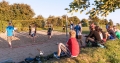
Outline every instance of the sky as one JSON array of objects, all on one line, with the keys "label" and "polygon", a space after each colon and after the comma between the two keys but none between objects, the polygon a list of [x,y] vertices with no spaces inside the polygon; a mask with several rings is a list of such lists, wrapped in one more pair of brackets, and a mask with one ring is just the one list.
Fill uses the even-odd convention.
[{"label": "sky", "polygon": [[[69,16],[77,16],[80,20],[84,18],[86,18],[87,20],[88,16],[87,14],[86,16],[84,11],[81,15],[80,12],[75,13],[72,15],[66,12],[68,11],[64,10],[65,8],[69,8],[69,4],[74,0],[4,0],[10,3],[8,4],[18,3],[22,3],[30,5],[33,10],[34,11],[36,15],[34,16],[41,15],[46,18],[50,15],[59,16],[61,16],[67,14]],[[120,10],[116,10],[115,12],[111,13],[106,17],[100,17],[102,18],[109,19],[107,20],[111,19],[115,22],[113,23],[120,23],[120,16],[119,18],[120,14]],[[1,3],[2,0],[0,0]]]}]

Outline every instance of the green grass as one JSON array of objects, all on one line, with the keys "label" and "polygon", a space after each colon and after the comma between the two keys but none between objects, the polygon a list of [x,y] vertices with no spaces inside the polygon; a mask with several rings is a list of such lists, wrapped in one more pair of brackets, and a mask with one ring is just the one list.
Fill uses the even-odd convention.
[{"label": "green grass", "polygon": [[[117,40],[112,41],[114,40],[107,41],[105,45],[106,47],[107,48],[93,47],[85,48],[81,48],[79,56],[75,58],[61,58],[60,60],[54,59],[44,62],[45,63],[120,63],[120,40],[117,39]],[[88,34],[89,32],[89,28],[87,27],[83,27],[83,32],[84,34]],[[102,26],[103,31],[107,31],[106,30],[105,26]],[[61,28],[57,29],[57,31],[61,30],[59,29]]]},{"label": "green grass", "polygon": [[81,48],[81,51],[78,57],[74,58],[62,58],[59,60],[55,59],[44,62],[45,63],[120,63],[120,40],[116,40],[112,41],[107,41],[106,45],[105,43],[106,48],[95,47],[85,48]]}]

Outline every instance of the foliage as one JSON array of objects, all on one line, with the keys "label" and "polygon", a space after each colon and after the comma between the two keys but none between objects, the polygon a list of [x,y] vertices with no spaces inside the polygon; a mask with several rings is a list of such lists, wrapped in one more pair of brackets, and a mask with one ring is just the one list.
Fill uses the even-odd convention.
[{"label": "foliage", "polygon": [[110,18],[109,22],[109,26],[110,24],[112,27],[113,23],[113,22]]},{"label": "foliage", "polygon": [[115,12],[116,9],[120,9],[120,0],[94,0],[94,2],[93,2],[90,0],[73,0],[75,1],[71,2],[69,6],[70,6],[70,12],[74,11],[78,11],[79,8],[80,12],[81,13],[87,9],[91,7],[92,7],[91,10],[90,10],[87,12],[85,13],[88,14],[92,17],[96,17],[97,15],[106,16],[110,13],[113,12]]},{"label": "foliage", "polygon": [[4,0],[1,2],[0,3],[0,20],[6,21],[7,20],[30,20],[35,14],[29,5],[25,4],[16,4],[18,3],[12,4],[10,5],[9,3]]},{"label": "foliage", "polygon": [[87,19],[82,19],[81,22],[83,27],[88,27],[89,24]]}]

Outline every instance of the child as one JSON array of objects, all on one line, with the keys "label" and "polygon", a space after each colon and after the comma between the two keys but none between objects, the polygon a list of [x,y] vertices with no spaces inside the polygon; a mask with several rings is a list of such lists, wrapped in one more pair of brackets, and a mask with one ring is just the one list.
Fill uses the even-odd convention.
[{"label": "child", "polygon": [[13,34],[14,36],[14,26],[13,28],[11,21],[8,26],[7,25],[6,30],[7,40],[10,48],[12,48],[12,43],[11,45],[12,39]]},{"label": "child", "polygon": [[66,45],[62,44],[64,43],[59,43],[58,46],[58,52],[56,53],[54,53],[54,57],[58,59],[60,59],[60,55],[62,52],[63,51],[67,56],[72,57],[77,57],[80,51],[78,41],[76,39],[76,32],[73,30],[72,29],[69,33],[70,38],[69,39]]},{"label": "child", "polygon": [[51,25],[48,27],[48,29],[47,33],[49,40],[51,38],[51,34],[53,29]]},{"label": "child", "polygon": [[29,33],[32,38],[33,42],[35,42],[36,29],[36,28],[35,24],[33,24],[28,28],[30,28],[29,31]]}]

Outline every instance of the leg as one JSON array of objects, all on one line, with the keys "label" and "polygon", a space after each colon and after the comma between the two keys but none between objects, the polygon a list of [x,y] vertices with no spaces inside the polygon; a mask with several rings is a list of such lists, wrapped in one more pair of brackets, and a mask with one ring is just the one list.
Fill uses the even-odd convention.
[{"label": "leg", "polygon": [[94,42],[96,41],[92,38],[89,37],[86,39],[92,42]]},{"label": "leg", "polygon": [[12,43],[11,45],[12,37],[12,36],[8,37],[7,36],[7,40],[10,48],[12,48]]},{"label": "leg", "polygon": [[62,48],[66,48],[66,47],[63,43],[59,43],[58,46],[58,54],[56,55],[60,56],[60,55]]},{"label": "leg", "polygon": [[79,38],[81,46],[83,46],[82,39],[82,35],[79,35]]},{"label": "leg", "polygon": [[35,36],[33,36],[33,42],[35,42]]}]

